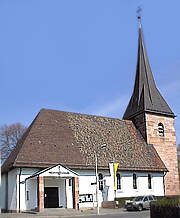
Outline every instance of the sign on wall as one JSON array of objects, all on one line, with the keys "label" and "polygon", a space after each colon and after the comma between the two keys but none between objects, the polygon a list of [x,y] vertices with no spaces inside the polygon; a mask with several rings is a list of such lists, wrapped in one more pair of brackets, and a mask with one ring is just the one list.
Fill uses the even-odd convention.
[{"label": "sign on wall", "polygon": [[79,203],[93,202],[93,194],[82,194],[80,195],[79,196]]}]

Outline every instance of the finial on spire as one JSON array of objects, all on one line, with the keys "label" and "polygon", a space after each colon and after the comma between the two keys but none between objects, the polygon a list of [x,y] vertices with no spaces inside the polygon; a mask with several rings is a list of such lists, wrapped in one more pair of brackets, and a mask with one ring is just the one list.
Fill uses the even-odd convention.
[{"label": "finial on spire", "polygon": [[141,27],[141,15],[142,9],[140,5],[137,9],[136,14],[137,12],[137,17],[139,24],[140,29]]}]

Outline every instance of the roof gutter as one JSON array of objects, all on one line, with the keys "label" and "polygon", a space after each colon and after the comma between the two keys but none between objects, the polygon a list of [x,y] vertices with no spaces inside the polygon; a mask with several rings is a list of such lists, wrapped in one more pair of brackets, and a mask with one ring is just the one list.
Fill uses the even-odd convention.
[{"label": "roof gutter", "polygon": [[165,115],[166,116],[175,118],[176,116],[174,113],[170,114],[172,113],[160,112],[158,111],[145,109],[145,110],[140,111],[136,112],[133,114],[125,118],[123,116],[123,120],[128,120],[134,118],[134,117],[143,113],[150,113],[160,115],[164,116],[162,115]]}]

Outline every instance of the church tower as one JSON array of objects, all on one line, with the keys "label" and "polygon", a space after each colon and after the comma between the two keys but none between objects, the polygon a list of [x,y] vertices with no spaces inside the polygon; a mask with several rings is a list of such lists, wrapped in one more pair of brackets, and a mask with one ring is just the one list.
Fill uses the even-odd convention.
[{"label": "church tower", "polygon": [[[148,59],[143,36],[142,26],[140,22],[139,29],[138,49],[138,53],[135,82],[133,93],[129,103],[124,114],[123,119],[127,120],[131,120],[142,135],[148,144],[153,144],[157,152],[169,171],[165,176],[165,195],[177,195],[180,193],[179,188],[178,163],[177,158],[176,137],[175,133],[174,120],[175,116],[174,114],[160,93],[156,86],[151,69]],[[141,17],[138,16],[139,22]]]}]

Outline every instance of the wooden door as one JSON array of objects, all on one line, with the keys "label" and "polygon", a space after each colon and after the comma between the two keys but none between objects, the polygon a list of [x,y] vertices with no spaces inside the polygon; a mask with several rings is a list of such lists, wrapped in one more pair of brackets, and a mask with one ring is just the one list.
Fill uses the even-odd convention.
[{"label": "wooden door", "polygon": [[55,208],[59,207],[59,200],[58,187],[45,187],[44,190],[44,208]]}]

